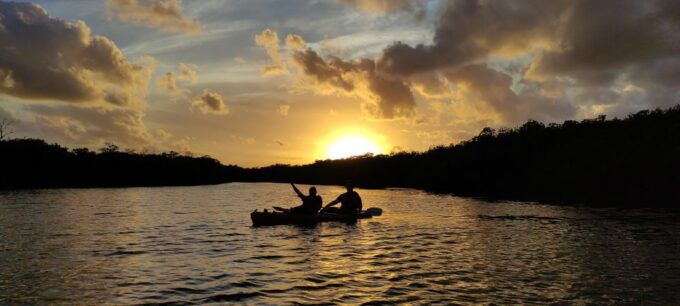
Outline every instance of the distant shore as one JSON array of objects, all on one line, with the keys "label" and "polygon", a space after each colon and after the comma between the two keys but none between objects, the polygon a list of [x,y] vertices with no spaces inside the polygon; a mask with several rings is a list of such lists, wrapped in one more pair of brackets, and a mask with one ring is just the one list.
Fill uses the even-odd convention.
[{"label": "distant shore", "polygon": [[337,160],[323,160],[307,165],[275,165],[258,168],[244,168],[233,165],[223,165],[209,156],[194,157],[172,152],[153,154],[122,152],[113,144],[96,152],[83,148],[69,149],[37,139],[13,139],[0,141],[0,157],[4,166],[0,176],[0,189],[165,186],[216,184],[230,182],[294,182],[308,184],[341,185],[349,181],[358,187],[371,188],[400,187],[490,199],[535,201],[556,204],[581,204],[591,206],[648,207],[671,207],[680,201],[680,105],[664,110],[641,111],[621,119],[608,120],[604,117],[546,125],[532,120],[514,129],[483,129],[479,135],[459,144],[435,147],[425,152],[401,152],[388,155],[367,155]]}]

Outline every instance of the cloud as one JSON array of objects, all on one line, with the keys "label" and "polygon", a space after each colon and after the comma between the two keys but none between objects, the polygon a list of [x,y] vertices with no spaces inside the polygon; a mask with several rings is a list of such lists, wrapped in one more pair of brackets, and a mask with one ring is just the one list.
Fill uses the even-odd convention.
[{"label": "cloud", "polygon": [[383,13],[388,13],[400,11],[418,11],[422,12],[424,9],[425,1],[419,0],[338,0],[338,2],[349,6],[352,6],[365,11]]},{"label": "cloud", "polygon": [[177,79],[173,72],[168,72],[163,75],[156,78],[156,86],[160,89],[166,90],[171,96],[175,97],[179,97],[184,96],[190,94],[190,89],[182,88],[177,85]]},{"label": "cloud", "polygon": [[279,105],[278,110],[277,110],[279,114],[284,115],[282,116],[287,116],[289,112],[290,108],[290,105]]},{"label": "cloud", "polygon": [[265,66],[262,70],[262,74],[265,76],[272,76],[277,75],[284,74],[288,71],[281,65],[268,65],[270,66]]},{"label": "cloud", "polygon": [[[266,51],[270,58],[275,63],[272,65],[268,65],[263,68],[263,75],[268,76],[283,74],[287,73],[287,70],[283,62],[283,58],[280,49],[280,41],[277,33],[269,29],[265,29],[259,34],[255,36],[255,41],[256,45],[263,47]],[[289,35],[286,40],[286,42],[289,47],[294,49],[301,44],[304,45],[304,40],[300,37],[296,35],[294,36]]]},{"label": "cloud", "polygon": [[24,99],[41,100],[55,100],[67,102],[87,102],[104,101],[119,105],[129,105],[133,103],[133,98],[145,94],[145,89],[153,69],[153,60],[149,57],[143,59],[144,63],[136,64],[129,61],[112,41],[105,37],[91,34],[90,28],[82,21],[67,21],[50,17],[45,9],[37,4],[8,2],[0,2],[0,61],[0,93]]},{"label": "cloud", "polygon": [[266,52],[275,63],[281,63],[281,55],[279,51],[280,47],[280,42],[278,36],[278,34],[270,29],[265,29],[259,34],[255,36],[254,40],[257,45],[265,48]]},{"label": "cloud", "polygon": [[[521,117],[554,116],[556,108],[562,110],[561,116],[567,118],[573,115],[576,104],[596,104],[616,102],[625,104],[627,93],[613,89],[631,84],[648,92],[656,87],[679,88],[678,70],[667,69],[680,59],[680,30],[678,2],[669,0],[638,1],[633,0],[609,1],[498,1],[450,1],[439,22],[432,44],[412,46],[397,42],[384,50],[377,62],[378,70],[409,79],[418,75],[460,70],[453,84],[468,84],[468,90],[494,90],[478,94],[504,118]],[[526,73],[514,75],[519,80],[499,79],[495,73],[463,73],[477,63],[489,62],[494,58],[515,58],[524,56],[530,59]],[[674,100],[678,95],[667,94],[660,96],[647,95],[647,104],[656,104],[659,98]],[[605,100],[594,97],[591,93],[609,91],[611,95]],[[517,114],[518,103],[536,106]],[[498,94],[500,99],[491,98],[492,93]],[[477,86],[486,82],[493,87]]]},{"label": "cloud", "polygon": [[401,79],[377,71],[373,60],[365,59],[357,61],[346,61],[336,57],[323,58],[315,51],[311,49],[293,52],[292,62],[299,67],[304,75],[312,78],[316,83],[312,84],[312,89],[320,93],[331,94],[336,93],[360,97],[364,102],[364,109],[377,118],[391,119],[397,117],[409,117],[415,113],[415,101],[408,83]]},{"label": "cloud", "polygon": [[161,29],[170,32],[186,33],[190,34],[202,32],[203,28],[199,22],[183,15],[182,8],[182,0],[107,0],[106,3],[108,9],[107,14],[109,18],[114,18],[123,22],[130,22],[144,25],[151,28]]},{"label": "cloud", "polygon": [[131,104],[132,98],[129,93],[120,91],[111,90],[109,91],[105,91],[104,94],[104,101],[105,101],[114,105],[121,106],[127,106]]},{"label": "cloud", "polygon": [[[292,64],[299,67],[302,75],[311,79],[313,90],[323,94],[340,94],[362,98],[366,109],[380,118],[408,117],[416,113],[414,92],[428,101],[448,100],[456,106],[448,109],[464,115],[487,116],[476,121],[492,120],[496,124],[515,124],[530,118],[556,121],[599,110],[614,112],[675,104],[680,97],[680,2],[673,0],[596,0],[508,0],[504,1],[482,0],[452,0],[442,3],[444,9],[435,25],[432,43],[412,45],[397,41],[387,47],[376,57],[350,60],[321,54],[311,49],[294,51],[291,56]],[[409,10],[410,1],[377,1],[341,0],[340,2],[363,9],[388,13]]]},{"label": "cloud", "polygon": [[179,74],[178,79],[182,81],[186,81],[192,83],[192,84],[197,82],[198,80],[198,75],[195,66],[183,63],[179,63],[178,70],[179,68]]},{"label": "cloud", "polygon": [[192,83],[196,83],[198,79],[198,75],[194,67],[191,65],[180,63],[178,66],[178,71],[176,75],[174,72],[167,72],[163,75],[156,78],[156,86],[161,89],[168,91],[173,97],[180,97],[188,95],[192,92],[189,89],[180,87],[177,85],[178,81]]},{"label": "cloud", "polygon": [[299,35],[293,34],[288,34],[286,37],[286,47],[293,50],[298,49],[304,49],[306,45],[306,43],[303,38]]},{"label": "cloud", "polygon": [[178,90],[177,84],[176,83],[176,79],[173,72],[167,72],[167,73],[161,76],[156,79],[157,85],[160,88],[162,88],[167,90],[171,92],[174,92]]},{"label": "cloud", "polygon": [[551,99],[534,90],[525,90],[518,94],[512,90],[512,77],[508,74],[490,68],[483,64],[473,64],[458,69],[446,71],[443,73],[447,81],[457,85],[457,89],[453,95],[454,101],[471,104],[484,108],[490,113],[499,115],[500,122],[508,124],[515,124],[525,120],[527,114],[531,114],[533,119],[545,121],[557,121],[563,117],[570,117],[576,114],[576,109],[570,104],[558,99]]},{"label": "cloud", "polygon": [[229,113],[229,110],[227,106],[224,102],[222,97],[220,94],[204,90],[203,94],[195,98],[192,104],[200,109],[204,114],[208,114],[225,115]]},{"label": "cloud", "polygon": [[35,104],[26,106],[25,111],[34,115],[36,127],[48,138],[64,143],[72,145],[92,147],[98,147],[108,141],[126,147],[136,149],[162,150],[175,147],[168,142],[172,136],[162,130],[151,130],[146,127],[143,121],[143,113],[137,109],[107,108],[99,106],[87,107],[82,107],[70,105],[40,105]]},{"label": "cloud", "polygon": [[15,119],[13,115],[8,111],[7,111],[1,107],[0,108],[0,120],[4,119],[10,121],[14,121]]}]

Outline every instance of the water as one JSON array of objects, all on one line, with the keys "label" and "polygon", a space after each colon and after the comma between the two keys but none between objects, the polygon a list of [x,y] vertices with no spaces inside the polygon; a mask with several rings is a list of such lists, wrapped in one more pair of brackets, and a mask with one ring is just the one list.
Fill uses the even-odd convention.
[{"label": "water", "polygon": [[[522,203],[491,203],[478,200],[430,194],[414,190],[359,190],[367,206],[383,207],[385,215],[353,225],[327,223],[310,229],[288,226],[252,228],[248,214],[254,209],[296,202],[288,184],[232,184],[213,186],[152,188],[17,191],[0,193],[0,304],[29,303],[33,304],[166,303],[316,303],[360,304],[369,302],[448,303],[617,303],[673,304],[680,300],[679,212],[664,210],[635,210],[591,209]],[[319,186],[319,190],[326,202],[343,191],[341,187]]]}]

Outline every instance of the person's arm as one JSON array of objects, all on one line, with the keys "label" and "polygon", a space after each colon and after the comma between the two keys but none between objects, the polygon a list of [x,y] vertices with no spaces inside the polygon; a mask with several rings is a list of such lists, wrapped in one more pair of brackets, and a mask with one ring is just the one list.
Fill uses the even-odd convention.
[{"label": "person's arm", "polygon": [[343,195],[339,196],[334,200],[327,204],[324,208],[329,207],[331,207],[339,203],[340,201],[340,199],[342,196]]},{"label": "person's arm", "polygon": [[293,188],[295,192],[298,196],[299,197],[304,197],[304,194],[302,193],[301,192],[292,182],[291,185]]}]

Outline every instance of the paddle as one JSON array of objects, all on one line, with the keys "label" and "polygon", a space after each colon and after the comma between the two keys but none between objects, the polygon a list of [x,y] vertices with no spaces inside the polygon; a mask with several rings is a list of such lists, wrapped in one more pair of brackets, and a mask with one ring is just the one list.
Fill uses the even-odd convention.
[{"label": "paddle", "polygon": [[[382,214],[383,212],[382,208],[372,207],[362,211],[360,212],[374,217],[383,215]],[[324,207],[319,213],[332,214],[338,214],[338,212],[326,212]]]},{"label": "paddle", "polygon": [[381,216],[383,211],[381,208],[373,207],[372,207],[365,210],[364,209],[364,213],[365,213],[372,216]]}]

